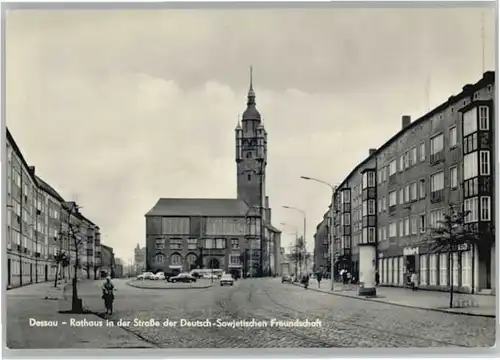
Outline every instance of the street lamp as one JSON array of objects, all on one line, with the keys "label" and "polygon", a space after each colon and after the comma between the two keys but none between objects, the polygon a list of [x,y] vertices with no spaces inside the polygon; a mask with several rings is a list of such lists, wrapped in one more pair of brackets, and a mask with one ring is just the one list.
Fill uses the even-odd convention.
[{"label": "street lamp", "polygon": [[306,237],[306,213],[305,211],[295,207],[287,206],[282,206],[283,208],[296,211],[301,213],[303,216],[303,237],[304,247],[306,251],[304,262],[305,268],[307,272],[307,256]]},{"label": "street lamp", "polygon": [[334,274],[334,253],[333,249],[334,241],[333,228],[334,206],[334,197],[337,186],[321,180],[314,178],[303,176],[301,176],[301,179],[314,181],[325,185],[329,186],[332,192],[330,209],[329,210],[329,222],[328,226],[329,232],[328,232],[330,247],[330,260],[331,264],[330,268],[331,276],[330,274],[331,280],[331,290],[334,291],[334,280],[333,282]]}]

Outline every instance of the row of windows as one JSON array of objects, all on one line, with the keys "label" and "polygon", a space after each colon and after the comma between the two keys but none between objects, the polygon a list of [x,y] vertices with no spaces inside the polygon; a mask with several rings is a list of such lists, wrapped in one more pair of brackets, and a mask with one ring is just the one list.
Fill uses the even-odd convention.
[{"label": "row of windows", "polygon": [[[415,201],[426,197],[426,182],[423,178],[419,180],[417,186],[417,181],[412,182],[399,189],[399,204],[403,204]],[[398,203],[398,192],[394,190],[389,193],[388,198],[384,197],[378,200],[378,212],[387,211],[387,198],[389,202],[389,207],[396,206]],[[430,181],[431,193],[437,192],[444,189],[445,186],[444,181],[444,172],[442,171],[430,176]],[[456,189],[458,186],[458,166],[453,166],[449,168],[450,175],[449,180],[451,189]]]},{"label": "row of windows", "polygon": [[[390,238],[403,237],[412,235],[416,235],[420,232],[422,234],[427,232],[426,217],[426,213],[415,215],[397,221],[389,222],[389,226],[383,226],[379,227],[379,237],[380,241],[384,241]],[[469,212],[465,219],[466,223],[481,221],[491,221],[491,198],[487,196],[479,197],[464,200],[463,210]],[[437,209],[429,212],[429,228],[437,228],[444,219],[444,209]]]},{"label": "row of windows", "polygon": [[[479,109],[475,108],[469,111],[464,114],[464,137],[478,130],[478,111],[479,113],[479,130],[489,130],[489,108],[486,106],[480,106]],[[399,159],[399,173],[417,164],[418,160],[423,163],[426,159],[426,150],[425,141],[419,144],[419,157],[417,153],[417,147],[415,146],[404,152]],[[389,164],[378,171],[378,183],[380,184],[388,180],[388,176],[394,175],[398,170],[397,162],[394,158]],[[430,152],[431,156],[439,153],[444,150],[444,134],[441,133],[433,136],[430,141]],[[458,137],[457,126],[449,127],[448,146],[451,149],[458,146]]]},{"label": "row of windows", "polygon": [[[200,242],[195,238],[190,238],[186,240],[188,250],[195,250],[199,248],[199,244],[202,244],[205,249],[225,249],[226,245],[227,239],[222,238],[210,239],[204,239]],[[172,250],[182,250],[184,240],[180,238],[173,238],[168,240],[169,244],[169,248]],[[165,249],[165,239],[156,239],[156,249],[160,250]],[[230,239],[231,249],[239,249],[240,245],[240,240],[235,238],[236,239]]]},{"label": "row of windows", "polygon": [[[170,256],[170,265],[177,266],[183,266],[183,258],[179,253],[175,253]],[[240,254],[231,254],[229,257],[229,264],[234,265],[240,265],[241,263]],[[197,258],[196,254],[191,253],[186,255],[185,260],[187,264],[192,265],[196,263]],[[166,257],[162,254],[156,254],[155,257],[155,264],[164,264]]]}]

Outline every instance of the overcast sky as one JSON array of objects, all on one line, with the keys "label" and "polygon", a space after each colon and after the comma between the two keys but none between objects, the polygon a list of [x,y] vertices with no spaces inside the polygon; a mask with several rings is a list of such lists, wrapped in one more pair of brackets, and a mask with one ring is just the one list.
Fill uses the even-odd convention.
[{"label": "overcast sky", "polygon": [[236,197],[236,182],[234,130],[238,115],[245,110],[249,67],[253,65],[257,106],[264,118],[269,146],[267,189],[273,211],[273,223],[284,231],[282,245],[290,245],[294,226],[303,228],[300,214],[281,208],[285,204],[307,211],[309,250],[313,249],[312,236],[329,203],[330,190],[325,186],[299,179],[302,174],[334,183],[342,181],[351,169],[366,157],[370,147],[378,147],[400,129],[403,113],[416,118],[482,76],[481,13],[485,20],[485,69],[494,71],[494,11],[470,9],[381,9],[173,11],[96,11],[92,12],[40,11],[9,12],[6,25],[7,124],[29,164],[36,166],[37,173],[69,200],[76,198],[86,215],[101,227],[104,243],[113,247],[118,257],[130,259],[136,243],[145,244],[145,215],[160,197]]}]

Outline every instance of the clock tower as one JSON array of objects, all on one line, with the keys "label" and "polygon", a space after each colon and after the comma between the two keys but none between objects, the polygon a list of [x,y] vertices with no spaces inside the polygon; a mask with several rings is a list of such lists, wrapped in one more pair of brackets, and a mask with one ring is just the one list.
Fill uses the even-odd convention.
[{"label": "clock tower", "polygon": [[252,68],[250,68],[250,86],[247,98],[247,107],[243,114],[241,123],[239,118],[235,131],[236,143],[237,183],[237,198],[245,201],[249,206],[264,207],[265,191],[265,179],[267,160],[267,133],[262,122],[261,116],[256,108],[255,93],[253,89]]}]

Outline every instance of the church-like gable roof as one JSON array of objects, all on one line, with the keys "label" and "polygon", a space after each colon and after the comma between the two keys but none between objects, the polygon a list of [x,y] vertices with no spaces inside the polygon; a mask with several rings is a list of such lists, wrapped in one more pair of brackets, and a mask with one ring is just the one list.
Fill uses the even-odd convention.
[{"label": "church-like gable roof", "polygon": [[194,216],[223,217],[242,217],[251,215],[258,216],[258,209],[252,210],[244,201],[239,199],[213,198],[160,198],[153,208],[145,215],[146,217],[161,216],[173,216],[185,217]]}]

